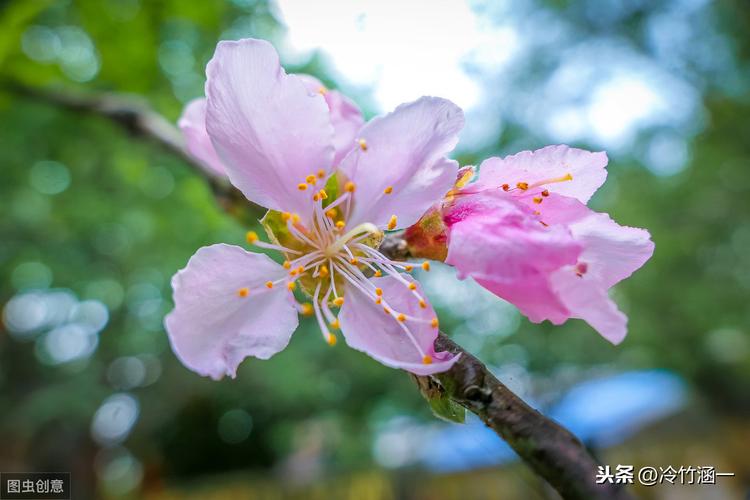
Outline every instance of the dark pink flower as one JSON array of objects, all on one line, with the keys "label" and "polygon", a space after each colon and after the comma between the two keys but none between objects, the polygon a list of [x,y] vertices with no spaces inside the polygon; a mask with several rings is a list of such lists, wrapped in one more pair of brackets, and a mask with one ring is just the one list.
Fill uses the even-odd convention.
[{"label": "dark pink flower", "polygon": [[585,204],[606,178],[607,156],[603,153],[593,153],[564,146],[550,146],[534,152],[528,151],[504,158],[491,158],[481,163],[477,181],[452,192],[443,208],[443,219],[448,231],[448,250],[446,262],[456,267],[460,277],[470,276],[487,289],[515,305],[534,322],[548,320],[558,325],[570,318],[582,318],[609,341],[617,345],[626,335],[627,318],[607,295],[610,288],[642,266],[652,256],[654,245],[647,230],[617,225],[608,215],[591,211]]}]

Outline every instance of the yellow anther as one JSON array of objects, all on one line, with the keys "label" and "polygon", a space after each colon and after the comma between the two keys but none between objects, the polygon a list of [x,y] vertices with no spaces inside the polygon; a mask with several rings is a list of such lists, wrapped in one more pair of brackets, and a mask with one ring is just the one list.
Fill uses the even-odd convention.
[{"label": "yellow anther", "polygon": [[340,324],[338,320],[339,319],[335,319],[334,321],[330,323],[331,328],[338,329],[340,328]]},{"label": "yellow anther", "polygon": [[291,214],[288,212],[282,212],[281,216],[282,220],[282,221],[286,223],[291,217]]},{"label": "yellow anther", "polygon": [[361,150],[363,151],[367,151],[368,147],[367,143],[365,139],[362,138],[357,141]]},{"label": "yellow anther", "polygon": [[301,305],[301,314],[305,316],[312,316],[314,313],[314,309],[311,303],[304,303],[302,304]]},{"label": "yellow anther", "polygon": [[272,289],[274,285],[275,284],[271,281],[267,281],[265,285],[266,285],[267,288]]},{"label": "yellow anther", "polygon": [[548,197],[550,193],[549,194],[549,190],[546,189],[542,191],[541,194],[544,197]]},{"label": "yellow anther", "polygon": [[388,223],[387,229],[392,230],[397,226],[397,217],[396,215],[392,215]]},{"label": "yellow anther", "polygon": [[326,265],[322,265],[320,268],[319,272],[319,276],[322,278],[326,278],[330,275],[329,270]]},{"label": "yellow anther", "polygon": [[382,271],[380,270],[376,270],[374,274],[374,277],[382,277]]},{"label": "yellow anther", "polygon": [[390,310],[386,307],[383,308],[383,309],[385,313],[390,315]]},{"label": "yellow anther", "polygon": [[516,185],[517,188],[521,190],[526,190],[530,187],[529,186],[527,182],[518,182]]},{"label": "yellow anther", "polygon": [[299,183],[297,187],[298,187],[298,190],[303,191],[305,191],[307,188],[307,184],[303,183]]},{"label": "yellow anther", "polygon": [[311,174],[307,176],[306,176],[305,180],[307,184],[314,185],[317,181],[317,177],[315,176],[317,175]]},{"label": "yellow anther", "polygon": [[288,270],[289,269],[291,268],[291,262],[287,260],[282,264],[284,268]]},{"label": "yellow anther", "polygon": [[323,189],[322,188],[319,192],[320,198],[322,200],[324,200],[328,198],[327,192]]},{"label": "yellow anther", "polygon": [[541,204],[543,200],[544,199],[540,196],[541,197],[533,197],[532,199],[535,204]]},{"label": "yellow anther", "polygon": [[437,319],[436,317],[432,319],[430,325],[434,328],[438,328],[439,324],[438,317]]},{"label": "yellow anther", "polygon": [[289,276],[291,276],[293,277],[297,275],[298,273],[299,272],[295,269],[293,269],[289,272]]},{"label": "yellow anther", "polygon": [[405,322],[406,320],[406,315],[402,313],[401,313],[397,315],[397,320],[400,322]]},{"label": "yellow anther", "polygon": [[300,266],[297,268],[297,272],[300,274],[303,274],[305,270],[305,268],[304,266]]},{"label": "yellow anther", "polygon": [[246,234],[246,240],[249,244],[253,244],[258,241],[259,237],[255,231],[248,231]]},{"label": "yellow anther", "polygon": [[504,191],[508,192],[510,188],[509,184],[502,184],[502,186],[501,186],[503,190]]},{"label": "yellow anther", "polygon": [[337,214],[337,210],[335,208],[331,208],[325,212],[326,216],[330,218],[330,219],[334,219],[335,218]]},{"label": "yellow anther", "polygon": [[383,292],[384,291],[380,288],[377,288],[376,287],[375,292],[377,296],[382,296]]},{"label": "yellow anther", "polygon": [[430,264],[428,261],[424,261],[421,265],[422,269],[425,271],[430,271]]},{"label": "yellow anther", "polygon": [[382,303],[382,298],[380,297],[378,297],[375,301],[376,304],[379,305]]},{"label": "yellow anther", "polygon": [[320,200],[320,196],[319,193],[314,193],[313,197],[313,201],[317,202],[318,201]]},{"label": "yellow anther", "polygon": [[325,171],[323,169],[319,169],[317,172],[317,173],[318,178],[322,178],[321,179],[325,177]]},{"label": "yellow anther", "polygon": [[341,297],[337,297],[333,302],[335,306],[341,307],[344,303],[344,298],[343,296]]},{"label": "yellow anther", "polygon": [[420,298],[419,303],[420,308],[425,309],[427,308],[427,304],[425,300]]},{"label": "yellow anther", "polygon": [[432,357],[429,355],[424,355],[422,359],[422,363],[426,365],[432,364]]},{"label": "yellow anther", "polygon": [[412,282],[413,283],[409,283],[408,288],[413,291],[416,290],[417,286],[416,284]]},{"label": "yellow anther", "polygon": [[391,194],[393,191],[393,187],[391,186],[389,186],[384,189],[384,194]]},{"label": "yellow anther", "polygon": [[462,174],[460,178],[456,181],[455,186],[458,188],[462,188],[473,178],[474,174],[474,173],[473,169],[469,168],[468,167],[467,171]]},{"label": "yellow anther", "polygon": [[356,191],[356,187],[355,183],[351,181],[347,181],[344,186],[345,191],[352,193]]},{"label": "yellow anther", "polygon": [[291,216],[291,222],[294,224],[296,224],[300,222],[300,217],[298,214],[294,213],[292,213]]},{"label": "yellow anther", "polygon": [[337,339],[335,335],[331,333],[328,333],[327,338],[327,343],[331,346],[335,346],[337,342]]},{"label": "yellow anther", "polygon": [[406,265],[405,268],[404,268],[406,272],[411,272],[413,270],[413,266],[411,265]]},{"label": "yellow anther", "polygon": [[240,288],[237,293],[239,297],[247,297],[249,294],[249,289],[245,287],[241,288]]},{"label": "yellow anther", "polygon": [[335,225],[336,225],[336,228],[341,229],[343,229],[344,228],[346,224],[345,221],[337,221]]},{"label": "yellow anther", "polygon": [[294,282],[289,282],[287,285],[288,290],[290,291],[294,291],[296,288],[296,283]]}]

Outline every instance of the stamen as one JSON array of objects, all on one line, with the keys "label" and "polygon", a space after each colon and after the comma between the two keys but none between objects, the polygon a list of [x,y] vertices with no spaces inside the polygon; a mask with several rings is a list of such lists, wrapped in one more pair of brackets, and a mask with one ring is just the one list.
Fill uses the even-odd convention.
[{"label": "stamen", "polygon": [[366,140],[362,138],[361,138],[357,141],[359,145],[359,146],[362,151],[367,151],[368,147]]},{"label": "stamen", "polygon": [[397,225],[397,217],[396,215],[392,215],[388,223],[388,230],[394,230]]},{"label": "stamen", "polygon": [[337,214],[337,210],[334,208],[327,210],[325,213],[326,216],[331,219],[335,219],[335,218]]},{"label": "stamen", "polygon": [[253,244],[258,241],[259,237],[255,231],[248,231],[246,234],[246,240],[249,244]]},{"label": "stamen", "polygon": [[332,302],[337,306],[340,307],[344,304],[344,297],[342,296],[338,297]]},{"label": "stamen", "polygon": [[307,184],[303,183],[299,183],[297,186],[299,191],[305,191],[307,188],[308,187]]},{"label": "stamen", "polygon": [[382,277],[382,271],[380,270],[376,270],[373,276],[376,277]]},{"label": "stamen", "polygon": [[323,169],[319,169],[317,172],[317,176],[322,179],[323,178],[325,177],[325,171]]},{"label": "stamen", "polygon": [[380,288],[376,288],[375,291],[376,295],[381,296],[382,296],[383,292],[384,291]]},{"label": "stamen", "polygon": [[411,265],[407,265],[403,267],[406,272],[411,272],[413,270],[413,266]]},{"label": "stamen", "polygon": [[413,291],[416,290],[417,286],[416,284],[412,282],[413,283],[409,283],[408,288]]},{"label": "stamen", "polygon": [[420,298],[419,303],[420,308],[425,309],[427,308],[427,305],[425,300]]},{"label": "stamen", "polygon": [[384,194],[391,194],[393,191],[393,187],[391,186],[389,186],[384,189]]},{"label": "stamen", "polygon": [[281,216],[282,220],[282,221],[286,223],[291,217],[291,214],[288,212],[282,212]]},{"label": "stamen", "polygon": [[430,271],[430,264],[428,261],[424,261],[421,266],[424,271]]},{"label": "stamen", "polygon": [[240,288],[237,293],[239,297],[247,297],[249,294],[249,289],[246,287],[242,287],[244,288]]},{"label": "stamen", "polygon": [[523,191],[527,190],[529,188],[529,184],[526,182],[518,182],[516,185],[517,188]]},{"label": "stamen", "polygon": [[291,268],[291,262],[289,260],[285,260],[283,264],[281,265],[287,270]]},{"label": "stamen", "polygon": [[271,281],[267,281],[265,285],[267,288],[272,289],[274,285],[275,284]]},{"label": "stamen", "polygon": [[439,323],[438,318],[437,319],[436,317],[431,320],[430,324],[433,328],[437,328],[439,327]]},{"label": "stamen", "polygon": [[422,359],[422,363],[426,365],[432,364],[432,357],[429,355],[424,355]]},{"label": "stamen", "polygon": [[509,191],[510,187],[509,184],[502,184],[502,187],[503,191]]},{"label": "stamen", "polygon": [[330,346],[335,346],[337,342],[337,339],[335,335],[329,332],[327,337],[327,341]]},{"label": "stamen", "polygon": [[542,191],[541,194],[544,197],[548,197],[550,193],[549,194],[549,190],[546,189]]},{"label": "stamen", "polygon": [[336,225],[336,228],[341,229],[343,229],[344,228],[346,224],[345,221],[337,221],[335,225]]},{"label": "stamen", "polygon": [[314,313],[314,309],[311,303],[304,303],[302,304],[301,305],[301,314],[305,316],[312,316]]},{"label": "stamen", "polygon": [[314,185],[317,181],[317,177],[313,174],[309,174],[311,175],[306,176],[305,180],[307,184]]},{"label": "stamen", "polygon": [[289,282],[287,285],[287,289],[290,291],[294,291],[296,288],[296,282]]},{"label": "stamen", "polygon": [[319,276],[324,279],[328,277],[329,275],[329,270],[327,266],[326,265],[322,265],[319,270]]},{"label": "stamen", "polygon": [[326,191],[324,190],[326,189],[322,189],[319,191],[320,199],[323,200],[328,199],[328,196]]},{"label": "stamen", "polygon": [[541,204],[543,200],[543,198],[541,197],[533,197],[532,199],[535,204]]},{"label": "stamen", "polygon": [[[332,257],[338,254],[344,247],[347,242],[356,236],[363,233],[380,234],[380,231],[377,227],[370,223],[363,223],[352,229],[340,237],[331,245],[325,249],[324,254],[329,257]],[[338,221],[337,226],[338,228]]]},{"label": "stamen", "polygon": [[406,315],[402,313],[401,313],[397,315],[397,320],[401,322],[407,321],[406,320]]},{"label": "stamen", "polygon": [[334,321],[330,323],[331,328],[338,329],[340,328],[340,324],[338,320],[339,319],[335,319]]},{"label": "stamen", "polygon": [[350,259],[350,263],[353,265],[357,265],[359,264],[359,260],[355,257],[354,257]]},{"label": "stamen", "polygon": [[345,183],[344,188],[346,192],[352,193],[356,191],[356,186],[354,182],[350,181],[349,181]]},{"label": "stamen", "polygon": [[548,184],[564,182],[573,180],[573,177],[569,172],[564,175],[559,177],[541,180],[534,183],[528,187],[533,188]]}]

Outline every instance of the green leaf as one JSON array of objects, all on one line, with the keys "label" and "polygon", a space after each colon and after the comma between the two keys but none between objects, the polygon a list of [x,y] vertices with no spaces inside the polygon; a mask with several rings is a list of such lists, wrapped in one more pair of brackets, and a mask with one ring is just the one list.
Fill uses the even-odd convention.
[{"label": "green leaf", "polygon": [[464,423],[466,411],[464,407],[456,403],[446,395],[442,394],[441,396],[428,399],[433,414],[440,419],[455,423]]}]

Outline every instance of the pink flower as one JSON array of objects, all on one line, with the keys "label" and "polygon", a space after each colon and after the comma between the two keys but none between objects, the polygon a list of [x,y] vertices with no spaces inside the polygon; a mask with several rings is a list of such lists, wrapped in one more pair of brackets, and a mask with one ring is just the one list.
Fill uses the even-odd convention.
[{"label": "pink flower", "polygon": [[[364,122],[361,112],[351,100],[337,91],[328,89],[317,79],[308,75],[297,75],[311,94],[322,94],[328,107],[331,124],[334,130],[333,145],[335,151],[334,164],[338,165],[347,153],[354,147],[356,135]],[[206,118],[207,100],[203,98],[196,98],[188,103],[177,123],[185,138],[188,152],[211,174],[221,177],[226,176],[226,170],[212,143],[206,128]]]},{"label": "pink flower", "polygon": [[[298,324],[298,313],[315,315],[324,340],[334,345],[338,327],[349,345],[388,365],[424,375],[448,370],[458,357],[433,350],[439,323],[420,286],[406,273],[412,266],[389,260],[377,250],[384,231],[410,226],[451,187],[459,166],[444,156],[454,148],[464,117],[459,107],[444,99],[424,97],[361,126],[361,115],[354,105],[338,93],[324,91],[317,80],[285,73],[271,44],[251,39],[234,42],[221,42],[207,68],[206,100],[189,104],[181,123],[190,151],[210,168],[225,171],[230,181],[250,200],[270,209],[262,221],[272,243],[261,242],[254,232],[247,233],[248,241],[256,246],[281,252],[286,260],[280,265],[265,255],[222,243],[201,248],[172,280],[175,308],[164,321],[174,351],[184,364],[195,372],[218,379],[225,375],[234,377],[239,363],[248,356],[266,359],[285,348]],[[312,303],[298,303],[295,293],[308,293]]]},{"label": "pink flower", "polygon": [[515,305],[534,322],[548,320],[558,325],[570,318],[582,318],[609,341],[617,345],[626,335],[627,318],[608,296],[608,289],[629,276],[652,256],[654,245],[647,230],[617,225],[608,215],[593,212],[585,204],[606,178],[607,154],[589,152],[564,146],[550,146],[534,152],[527,151],[504,158],[490,158],[481,164],[477,181],[452,192],[443,210],[443,220],[448,229],[448,251],[446,262],[456,267],[460,277],[471,276],[484,287]]}]

